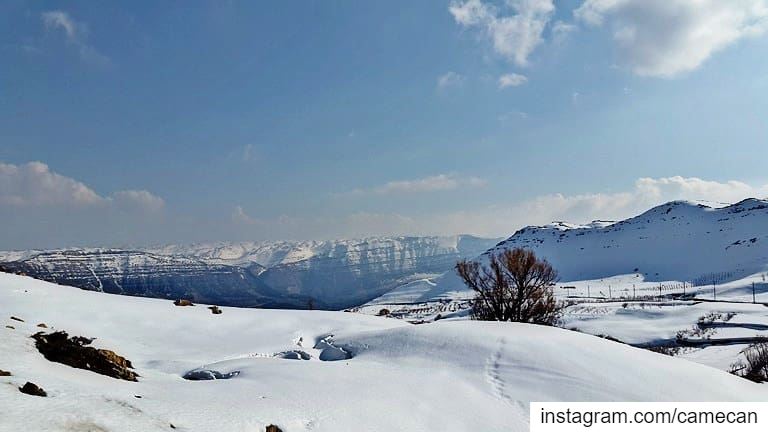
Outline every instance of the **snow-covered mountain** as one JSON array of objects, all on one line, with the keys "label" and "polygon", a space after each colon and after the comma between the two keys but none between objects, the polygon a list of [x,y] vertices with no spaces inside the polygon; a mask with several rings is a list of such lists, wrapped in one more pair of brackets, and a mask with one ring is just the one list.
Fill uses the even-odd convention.
[{"label": "snow-covered mountain", "polygon": [[547,226],[523,228],[488,252],[519,247],[529,248],[549,260],[558,271],[562,280],[583,280],[623,274],[641,273],[645,280],[655,281],[674,280],[685,281],[708,280],[712,274],[729,274],[731,279],[765,270],[768,265],[768,200],[749,199],[720,208],[684,201],[676,201],[655,207],[638,216],[614,223],[599,222],[584,226],[556,223]]},{"label": "snow-covered mountain", "polygon": [[[222,308],[223,314],[214,315],[204,306],[178,307],[159,299],[133,298],[89,292],[14,275],[0,274],[0,327],[0,362],[0,367],[11,375],[0,377],[0,431],[263,431],[272,423],[284,431],[520,431],[528,429],[530,401],[766,401],[768,388],[713,368],[572,331],[526,324],[470,321],[446,322],[415,326],[400,320],[338,312]],[[94,338],[93,347],[113,351],[129,360],[139,377],[137,382],[124,381],[47,360],[38,351],[30,336],[38,332],[66,331],[73,336]],[[240,372],[229,380],[189,381],[181,378],[189,371],[202,368],[223,373]],[[28,381],[46,390],[47,397],[29,396],[18,391]]]},{"label": "snow-covered mountain", "polygon": [[20,260],[0,263],[0,269],[7,272],[20,273],[44,280],[89,290],[118,294],[164,298],[187,298],[202,302],[254,306],[258,305],[278,307],[291,304],[283,303],[258,281],[257,274],[264,269],[256,264],[249,268],[209,263],[196,258],[161,255],[135,250],[105,249],[71,249],[69,250],[45,251],[32,254]]},{"label": "snow-covered mountain", "polygon": [[137,250],[111,249],[78,249],[0,253],[0,269],[8,272],[21,273],[45,280],[86,289],[121,294],[166,298],[188,298],[197,301],[226,305],[306,308],[311,303],[318,308],[343,308],[360,304],[414,278],[446,271],[459,259],[474,257],[499,241],[462,235],[449,237],[385,237],[354,240],[299,242],[253,242],[163,246]]},{"label": "snow-covered mountain", "polygon": [[[768,200],[748,199],[735,204],[717,207],[686,201],[674,201],[653,208],[638,216],[617,222],[597,221],[584,225],[557,222],[544,226],[525,227],[478,258],[482,260],[489,254],[516,247],[529,248],[548,261],[558,270],[561,282],[597,280],[619,275],[637,275],[629,284],[630,289],[634,283],[676,281],[699,285],[721,284],[768,271]],[[405,284],[372,301],[376,305],[410,302],[415,303],[441,299],[465,298],[472,295],[452,270],[442,275]]]}]

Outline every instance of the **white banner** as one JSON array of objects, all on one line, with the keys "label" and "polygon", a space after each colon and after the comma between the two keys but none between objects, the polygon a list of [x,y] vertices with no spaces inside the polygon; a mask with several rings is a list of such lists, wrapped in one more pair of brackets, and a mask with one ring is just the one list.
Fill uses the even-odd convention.
[{"label": "white banner", "polygon": [[723,402],[533,402],[530,405],[530,432],[673,432],[763,432],[768,431],[768,402],[749,402],[743,403]]}]

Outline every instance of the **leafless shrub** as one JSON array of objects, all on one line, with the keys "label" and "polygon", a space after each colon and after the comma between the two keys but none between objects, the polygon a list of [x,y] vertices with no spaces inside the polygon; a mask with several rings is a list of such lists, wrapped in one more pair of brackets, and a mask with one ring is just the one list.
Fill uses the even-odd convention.
[{"label": "leafless shrub", "polygon": [[522,322],[549,325],[554,325],[559,319],[564,306],[555,299],[552,287],[557,279],[557,272],[546,260],[540,259],[530,250],[518,248],[489,255],[488,265],[466,260],[457,263],[456,268],[458,275],[463,279],[464,283],[476,293],[472,310],[472,317],[477,320]]}]

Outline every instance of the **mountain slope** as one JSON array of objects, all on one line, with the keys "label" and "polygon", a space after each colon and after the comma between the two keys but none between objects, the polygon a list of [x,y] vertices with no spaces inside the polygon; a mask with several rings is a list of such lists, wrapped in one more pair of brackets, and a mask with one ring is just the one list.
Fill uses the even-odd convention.
[{"label": "mountain slope", "polygon": [[[583,226],[559,222],[544,226],[525,227],[477,258],[483,260],[488,254],[519,247],[533,250],[539,257],[546,258],[558,271],[562,282],[597,280],[619,275],[638,274],[628,285],[645,282],[684,281],[697,285],[723,284],[768,270],[768,200],[749,199],[726,207],[712,207],[702,204],[680,201],[671,202],[653,208],[638,216],[617,222],[597,221]],[[401,286],[372,301],[371,304],[417,303],[441,299],[465,298],[471,295],[458,277],[451,270],[435,278],[416,281]]]},{"label": "mountain slope", "polygon": [[[0,320],[15,329],[0,328],[0,368],[13,374],[0,380],[0,405],[6,409],[0,419],[0,431],[35,430],[168,431],[172,423],[177,430],[194,431],[229,430],[262,430],[272,422],[287,431],[390,430],[426,431],[527,430],[529,401],[660,401],[667,400],[768,401],[768,392],[761,386],[708,367],[570,331],[513,323],[449,322],[412,326],[398,320],[338,312],[269,310],[223,308],[223,315],[213,315],[203,307],[176,307],[167,301],[110,295],[63,287],[21,276],[0,274]],[[38,322],[74,335],[95,337],[94,346],[113,350],[131,360],[140,378],[135,384],[48,362],[36,351],[30,335],[40,330]],[[202,366],[224,372],[241,371],[234,379],[215,381],[186,381],[180,377],[186,372]],[[28,380],[46,389],[48,398],[27,396],[16,389]],[[308,354],[310,360],[290,360],[281,353],[300,350]],[[350,354],[342,360],[332,362],[328,352],[341,349]],[[9,320],[13,315],[27,322]]]},{"label": "mountain slope", "polygon": [[40,252],[19,261],[13,261],[0,264],[0,268],[5,272],[27,274],[46,281],[74,286],[79,288],[116,294],[176,299],[180,297],[197,301],[227,305],[260,306],[283,306],[291,303],[283,302],[262,284],[256,276],[262,268],[246,268],[212,264],[192,258],[158,255],[141,251],[101,249]]},{"label": "mountain slope", "polygon": [[749,199],[729,206],[718,208],[682,201],[671,202],[651,209],[641,215],[605,226],[575,226],[559,223],[541,227],[529,227],[522,229],[494,248],[491,252],[518,247],[529,248],[548,260],[557,268],[562,280],[582,280],[622,274],[641,273],[646,280],[657,281],[672,280],[693,281],[699,278],[708,279],[708,275],[715,273],[728,273],[733,278],[763,271],[768,263],[768,201]]},{"label": "mountain slope", "polygon": [[311,303],[316,308],[339,309],[363,303],[418,275],[439,273],[451,268],[458,259],[475,256],[496,243],[496,239],[484,239],[468,236],[447,237],[392,237],[314,242],[224,243],[183,246],[174,245],[142,250],[98,249],[81,249],[0,253],[0,269],[7,272],[21,273],[45,280],[92,290],[131,295],[166,298],[182,298],[225,305],[305,308]]}]

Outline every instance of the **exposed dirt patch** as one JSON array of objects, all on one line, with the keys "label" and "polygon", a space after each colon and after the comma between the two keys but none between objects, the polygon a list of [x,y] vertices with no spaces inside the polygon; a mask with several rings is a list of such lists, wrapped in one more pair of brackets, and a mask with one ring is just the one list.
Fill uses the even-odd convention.
[{"label": "exposed dirt patch", "polygon": [[0,370],[0,376],[10,376],[12,375],[11,372],[5,371],[1,369]]},{"label": "exposed dirt patch", "polygon": [[93,339],[78,336],[70,337],[63,331],[47,334],[42,332],[36,333],[32,337],[36,342],[37,349],[46,359],[73,367],[87,370],[115,378],[130,381],[137,381],[138,374],[131,370],[133,367],[130,361],[110,350],[93,348],[88,346]]},{"label": "exposed dirt patch", "polygon": [[214,314],[221,314],[223,311],[217,306],[211,306],[207,308],[210,309],[213,315]]},{"label": "exposed dirt patch", "polygon": [[14,316],[11,316],[10,319],[13,320],[21,322],[26,322],[22,319]]}]

